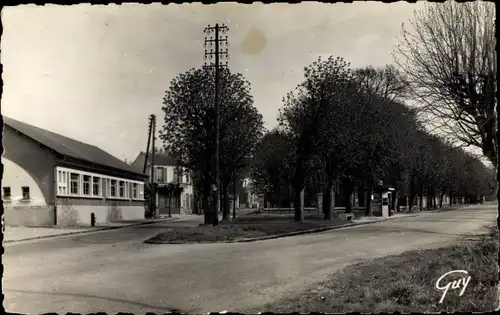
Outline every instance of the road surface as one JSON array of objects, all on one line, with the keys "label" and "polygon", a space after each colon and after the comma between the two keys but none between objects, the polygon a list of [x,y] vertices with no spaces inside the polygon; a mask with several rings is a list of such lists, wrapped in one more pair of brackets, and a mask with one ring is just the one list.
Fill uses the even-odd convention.
[{"label": "road surface", "polygon": [[298,292],[306,286],[322,280],[328,275],[346,266],[360,261],[404,252],[409,250],[440,247],[457,241],[465,236],[484,232],[486,226],[496,223],[496,205],[479,205],[460,210],[432,213],[422,213],[417,217],[411,217],[326,232],[251,243],[219,244],[153,245],[141,242],[161,230],[161,224],[155,224],[132,227],[86,235],[62,237],[23,244],[6,244],[3,258],[4,270],[3,288],[5,296],[4,305],[6,311],[30,314],[52,312],[92,313],[101,311],[110,313],[125,312],[135,313],[179,311],[193,313],[228,310],[244,312],[257,311],[260,306]]}]

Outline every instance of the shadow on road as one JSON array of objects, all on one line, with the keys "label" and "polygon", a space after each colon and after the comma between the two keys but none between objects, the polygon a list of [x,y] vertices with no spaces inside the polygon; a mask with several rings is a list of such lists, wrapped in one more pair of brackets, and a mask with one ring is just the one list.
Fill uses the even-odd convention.
[{"label": "shadow on road", "polygon": [[3,292],[10,292],[26,294],[37,295],[65,296],[75,297],[79,297],[103,300],[127,304],[149,308],[157,310],[170,312],[183,313],[179,309],[172,307],[173,308],[168,308],[157,306],[152,305],[139,302],[125,300],[121,299],[100,296],[89,294],[62,293],[54,292],[49,292],[35,291],[8,289],[4,289]]}]

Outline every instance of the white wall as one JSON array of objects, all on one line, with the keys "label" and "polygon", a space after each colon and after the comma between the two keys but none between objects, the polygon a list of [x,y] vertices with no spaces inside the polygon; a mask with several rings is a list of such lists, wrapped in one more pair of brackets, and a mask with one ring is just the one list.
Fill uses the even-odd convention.
[{"label": "white wall", "polygon": [[[184,189],[182,193],[181,194],[181,210],[185,213],[192,213],[194,207],[193,192],[193,186],[191,185],[184,185]],[[191,199],[192,200],[188,203],[187,199]]]},{"label": "white wall", "polygon": [[[3,187],[10,187],[11,191],[11,202],[4,202],[4,207],[21,205],[28,206],[46,206],[46,201],[40,188],[33,177],[20,166],[13,162],[3,157],[1,159],[4,166],[4,171],[2,179],[2,196],[3,194]],[[23,185],[29,187],[30,195],[30,201],[21,201],[22,197],[22,189]]]},{"label": "white wall", "polygon": [[145,209],[143,205],[125,206],[119,206],[115,207],[104,205],[105,206],[85,205],[57,204],[57,226],[91,226],[91,213],[94,213],[96,218],[96,224],[105,225],[106,223],[131,220],[140,220],[145,218]]}]

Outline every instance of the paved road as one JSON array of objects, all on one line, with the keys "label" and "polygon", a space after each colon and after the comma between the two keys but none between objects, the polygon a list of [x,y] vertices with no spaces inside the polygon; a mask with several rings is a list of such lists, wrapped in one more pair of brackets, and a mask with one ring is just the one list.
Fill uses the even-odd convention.
[{"label": "paved road", "polygon": [[13,244],[5,246],[3,288],[5,296],[4,305],[6,311],[23,313],[68,312],[90,313],[102,311],[113,313],[120,311],[138,313],[178,310],[191,313],[227,310],[255,312],[261,305],[299,291],[306,286],[322,280],[329,274],[353,263],[415,249],[434,248],[452,243],[465,236],[484,232],[487,224],[494,224],[496,217],[496,204],[440,213],[423,213],[418,216],[321,233],[251,243],[229,244],[151,245],[140,242],[162,229],[160,224],[134,227],[82,236],[60,238],[23,244]]}]

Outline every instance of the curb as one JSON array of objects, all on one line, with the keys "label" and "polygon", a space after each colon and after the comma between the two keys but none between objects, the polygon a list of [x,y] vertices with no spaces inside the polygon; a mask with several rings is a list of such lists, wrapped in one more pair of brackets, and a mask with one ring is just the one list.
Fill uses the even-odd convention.
[{"label": "curb", "polygon": [[248,238],[244,239],[223,241],[207,242],[191,242],[167,243],[159,241],[149,240],[144,241],[144,243],[151,244],[173,245],[194,244],[204,244],[227,243],[247,243],[266,240],[281,238],[299,235],[309,234],[322,232],[332,230],[351,227],[382,222],[386,221],[418,216],[420,214],[412,214],[399,217],[390,217],[382,220],[362,222],[358,223],[350,223],[334,226],[325,227],[313,229],[292,232],[265,236],[253,238]]},{"label": "curb", "polygon": [[419,215],[417,213],[412,215],[407,215],[403,217],[391,217],[381,220],[371,221],[356,223],[349,223],[336,226],[325,227],[300,231],[285,233],[254,238],[241,239],[233,242],[238,243],[245,243],[280,238],[299,235],[309,234],[316,233],[344,228],[369,224],[405,218],[408,217],[414,217]]},{"label": "curb", "polygon": [[424,209],[422,211],[418,211],[418,212],[425,213],[436,213],[452,211],[460,210],[470,208],[478,205],[470,204],[466,204],[468,205],[463,205],[458,207],[446,208],[444,207],[440,209],[434,209],[430,210]]},{"label": "curb", "polygon": [[167,219],[145,222],[136,223],[120,226],[97,228],[95,230],[91,230],[72,232],[64,233],[60,234],[48,235],[33,237],[17,240],[6,240],[8,241],[3,240],[4,244],[18,243],[27,241],[59,237],[60,236],[66,236],[83,234],[87,234],[99,232],[108,230],[112,230],[124,228],[128,227],[144,225],[162,222],[167,222],[172,221],[179,220],[179,218],[169,218]]}]

